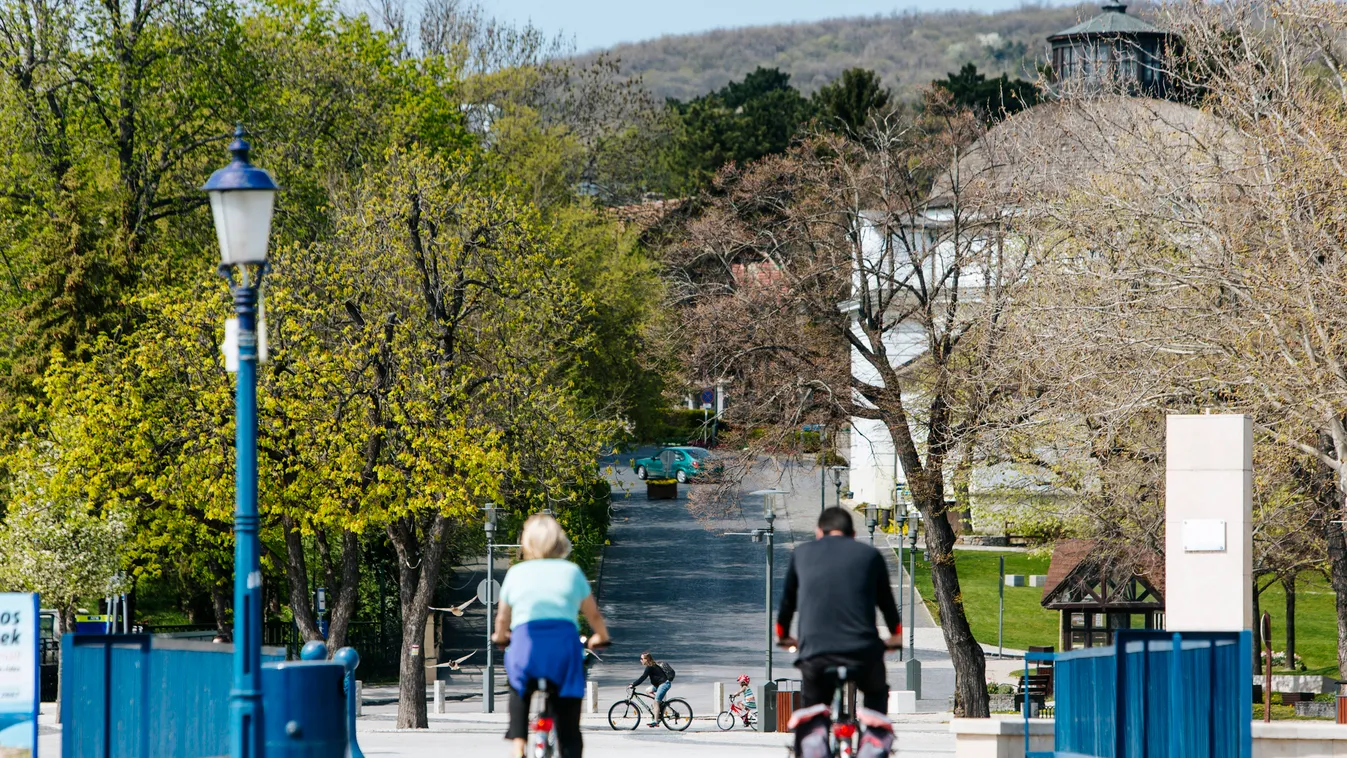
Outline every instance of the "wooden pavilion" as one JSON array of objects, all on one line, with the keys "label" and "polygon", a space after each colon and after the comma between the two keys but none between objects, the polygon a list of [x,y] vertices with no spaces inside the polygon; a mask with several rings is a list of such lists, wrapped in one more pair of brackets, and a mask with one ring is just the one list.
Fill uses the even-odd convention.
[{"label": "wooden pavilion", "polygon": [[1060,612],[1059,651],[1112,644],[1114,630],[1132,628],[1161,629],[1164,622],[1164,562],[1161,556],[1152,552],[1133,549],[1120,551],[1095,540],[1072,539],[1059,542],[1055,547],[1041,604],[1045,608]]}]

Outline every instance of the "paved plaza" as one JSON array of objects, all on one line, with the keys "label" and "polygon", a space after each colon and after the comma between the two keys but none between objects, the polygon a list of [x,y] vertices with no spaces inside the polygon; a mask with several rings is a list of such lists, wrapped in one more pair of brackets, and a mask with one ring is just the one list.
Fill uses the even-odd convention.
[{"label": "paved plaza", "polygon": [[[697,722],[685,732],[674,733],[662,728],[620,733],[612,731],[602,719],[586,717],[584,721],[585,758],[624,758],[635,755],[647,758],[738,756],[745,758],[785,758],[789,737],[781,734],[763,734],[742,730],[721,733],[708,719]],[[402,758],[490,758],[509,755],[502,737],[506,723],[503,715],[463,714],[431,715],[429,730],[398,730],[393,727],[393,711],[381,712],[377,711],[360,719],[357,739],[366,757],[395,756]],[[936,716],[920,716],[899,725],[899,756],[952,756],[955,743],[943,718]],[[50,714],[44,715],[38,753],[49,758],[61,755],[60,732]]]},{"label": "paved plaza", "polygon": [[[621,733],[612,731],[602,720],[586,718],[584,724],[585,758],[614,758],[639,755],[645,758],[660,758],[678,756],[701,756],[705,758],[730,754],[747,758],[783,758],[787,755],[788,735],[764,734],[742,730],[721,733],[709,719],[696,723],[686,732],[676,733],[660,728]],[[405,758],[426,758],[448,756],[505,756],[509,753],[502,739],[504,717],[464,716],[432,719],[430,730],[402,731],[391,729],[391,722],[380,724],[378,720],[366,719],[360,724],[359,742],[367,756],[401,756]],[[953,755],[953,738],[942,718],[927,716],[920,722],[903,724],[900,728],[899,755]]]},{"label": "paved plaza", "polygon": [[[589,675],[598,684],[599,713],[584,716],[586,756],[718,756],[785,756],[789,736],[743,731],[720,732],[715,725],[714,684],[720,682],[730,691],[738,675],[747,673],[756,684],[764,681],[766,630],[764,599],[765,546],[744,536],[724,535],[765,526],[760,497],[744,497],[742,512],[701,522],[688,512],[685,486],[679,500],[649,500],[626,461],[643,452],[612,460],[614,491],[613,522],[596,590],[615,641]],[[367,684],[363,714],[358,724],[359,742],[368,756],[505,756],[505,685],[498,665],[497,714],[482,714],[480,668],[470,665],[446,682],[445,713],[436,713],[432,704],[429,730],[396,730],[396,686]],[[923,696],[917,713],[898,718],[899,755],[952,755],[954,742],[947,728],[954,676],[940,631],[918,598],[915,647],[923,666]],[[606,721],[608,706],[625,695],[626,685],[640,673],[639,653],[647,649],[674,666],[678,673],[671,695],[688,700],[697,717],[689,731],[674,734],[661,727],[621,733],[611,730]],[[816,468],[766,466],[743,485],[744,492],[770,487],[791,491],[779,502],[776,522],[775,601],[779,601],[791,550],[800,542],[811,539],[820,506],[820,485]],[[460,618],[444,618],[456,638],[472,641],[486,621],[480,604]],[[773,679],[798,679],[791,654],[775,648]],[[47,755],[59,755],[60,732],[48,715],[40,749]],[[895,690],[904,687],[903,663],[897,654],[889,655],[889,682]],[[988,660],[989,674],[1020,664]],[[898,590],[898,573],[892,551],[887,551],[894,588]],[[464,587],[476,586],[478,570],[461,574]],[[906,588],[903,592],[905,624],[910,617]],[[835,501],[831,481],[826,489],[829,506]],[[860,523],[857,538],[866,539]],[[502,557],[498,570],[509,565]]]}]

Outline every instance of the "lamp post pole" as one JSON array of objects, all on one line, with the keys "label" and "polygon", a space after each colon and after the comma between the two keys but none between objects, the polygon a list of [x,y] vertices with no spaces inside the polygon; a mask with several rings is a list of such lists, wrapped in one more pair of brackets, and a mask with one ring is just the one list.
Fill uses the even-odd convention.
[{"label": "lamp post pole", "polygon": [[261,678],[261,588],[259,524],[257,501],[257,426],[256,369],[260,359],[258,319],[259,287],[267,266],[266,256],[274,197],[278,188],[268,173],[250,164],[250,148],[240,125],[228,149],[234,158],[228,166],[213,173],[203,189],[208,192],[222,258],[220,271],[229,281],[236,317],[236,456],[234,624],[234,652],[233,681],[229,697],[231,758],[260,758],[264,753]]},{"label": "lamp post pole", "polygon": [[764,500],[764,517],[767,523],[767,528],[741,533],[724,533],[728,536],[750,536],[754,542],[765,542],[766,550],[765,602],[765,683],[770,684],[773,680],[773,620],[772,616],[773,602],[774,542],[774,525],[775,515],[773,497],[789,493],[781,490],[759,490],[749,493],[752,496],[762,496]]},{"label": "lamp post pole", "polygon": [[[903,619],[904,587],[904,577],[905,571],[903,551],[904,551],[903,536],[900,523],[898,538],[898,582],[897,605],[898,614],[900,621]],[[905,660],[905,650],[899,650],[900,660]],[[900,518],[906,521],[906,516],[904,513]]]},{"label": "lamp post pole", "polygon": [[486,507],[485,527],[487,544],[486,587],[486,657],[485,675],[483,679],[483,713],[494,713],[494,652],[492,640],[493,610],[496,598],[494,596],[494,536],[496,525],[496,509],[494,504],[488,503]]},{"label": "lamp post pole", "polygon": [[820,425],[820,445],[818,457],[818,461],[820,469],[820,512],[826,509],[826,484],[828,467],[826,465],[826,458],[824,455],[824,441],[826,437],[826,425]]},{"label": "lamp post pole", "polygon": [[236,489],[234,615],[234,685],[230,694],[233,734],[232,755],[236,758],[263,756],[261,687],[260,622],[261,579],[259,556],[257,493],[257,454],[256,381],[257,347],[256,321],[257,285],[245,282],[232,290],[238,327],[238,366],[236,392]]},{"label": "lamp post pole", "polygon": [[828,467],[831,472],[835,488],[835,504],[840,508],[841,490],[841,486],[842,476],[847,467],[838,465]]},{"label": "lamp post pole", "polygon": [[910,658],[906,661],[906,668],[907,688],[915,693],[916,699],[921,699],[921,667],[915,646],[915,619],[916,615],[915,592],[915,559],[917,535],[920,517],[918,511],[914,508],[910,511],[909,527],[910,535],[908,580],[909,584],[909,606],[910,612],[909,639],[908,648],[911,654]]},{"label": "lamp post pole", "polygon": [[765,654],[766,682],[773,682],[773,623],[772,619],[773,599],[774,532],[774,521],[775,515],[768,495],[765,516],[768,526],[765,531],[766,551],[765,627],[766,631],[765,644]]}]

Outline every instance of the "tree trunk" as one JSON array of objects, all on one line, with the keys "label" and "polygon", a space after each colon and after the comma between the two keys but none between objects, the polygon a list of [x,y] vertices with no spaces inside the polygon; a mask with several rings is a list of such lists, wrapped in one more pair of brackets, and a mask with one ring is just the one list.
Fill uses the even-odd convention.
[{"label": "tree trunk", "polygon": [[[56,626],[55,630],[57,640],[61,641],[65,634],[73,634],[75,629],[75,610],[73,604],[64,604],[58,608],[55,621]],[[60,655],[57,655],[57,664],[56,723],[62,723],[62,714],[60,706],[62,700],[61,696],[62,680],[62,668],[64,664]]]},{"label": "tree trunk", "polygon": [[342,538],[342,555],[340,561],[340,579],[335,583],[337,587],[330,612],[328,640],[330,650],[335,651],[347,645],[349,626],[355,615],[358,601],[361,553],[359,535],[350,531],[344,531]]},{"label": "tree trunk", "polygon": [[1282,580],[1285,592],[1286,616],[1284,623],[1286,639],[1285,648],[1286,667],[1290,670],[1295,670],[1296,635],[1295,622],[1296,596],[1296,575],[1292,574]]},{"label": "tree trunk", "polygon": [[294,519],[288,515],[281,518],[287,555],[286,576],[290,594],[290,606],[294,620],[303,641],[322,640],[312,605],[309,585],[306,568],[306,559],[302,536]]},{"label": "tree trunk", "polygon": [[985,676],[985,657],[981,646],[973,636],[964,608],[953,552],[955,537],[941,493],[936,487],[938,497],[918,504],[926,521],[926,545],[936,603],[940,616],[942,632],[952,661],[956,679],[955,715],[970,718],[986,718],[990,716]]},{"label": "tree trunk", "polygon": [[232,576],[226,573],[217,561],[213,558],[208,560],[208,567],[212,577],[209,589],[209,594],[217,628],[217,635],[225,642],[232,642],[232,625],[228,615],[232,605]]},{"label": "tree trunk", "polygon": [[438,580],[449,521],[440,513],[432,517],[399,519],[388,526],[387,530],[396,552],[399,563],[399,591],[402,604],[402,639],[399,672],[399,702],[396,728],[427,728],[425,657],[421,649],[431,600]]},{"label": "tree trunk", "polygon": [[1257,574],[1252,581],[1251,593],[1252,597],[1252,659],[1253,669],[1255,673],[1262,671],[1262,658],[1263,644],[1261,634],[1261,605],[1260,601],[1261,591]]},{"label": "tree trunk", "polygon": [[[1339,668],[1339,678],[1347,678],[1347,537],[1344,533],[1343,524],[1325,523],[1330,569],[1329,576],[1335,599],[1335,611],[1337,623],[1337,657]],[[1339,508],[1335,513],[1342,513]]]}]

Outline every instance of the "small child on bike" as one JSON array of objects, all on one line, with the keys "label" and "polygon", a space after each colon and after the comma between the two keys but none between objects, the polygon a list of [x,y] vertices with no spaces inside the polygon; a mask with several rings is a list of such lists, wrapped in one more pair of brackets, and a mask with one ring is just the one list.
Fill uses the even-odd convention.
[{"label": "small child on bike", "polygon": [[748,710],[757,710],[756,697],[750,685],[750,677],[746,675],[740,675],[737,680],[740,687],[739,691],[730,695],[732,699],[737,698]]}]

